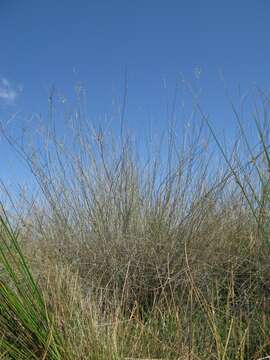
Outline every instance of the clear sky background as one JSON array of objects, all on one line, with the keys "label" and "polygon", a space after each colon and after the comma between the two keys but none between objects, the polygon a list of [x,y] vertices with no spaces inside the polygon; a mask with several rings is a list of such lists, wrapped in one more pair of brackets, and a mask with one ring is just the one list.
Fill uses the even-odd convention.
[{"label": "clear sky background", "polygon": [[[146,122],[151,120],[158,130],[165,126],[167,108],[172,106],[174,89],[179,82],[180,74],[195,87],[202,89],[202,103],[205,109],[211,116],[211,120],[217,129],[232,128],[233,121],[220,76],[222,71],[231,94],[235,96],[239,85],[242,92],[249,91],[255,83],[265,89],[269,87],[270,73],[269,69],[270,49],[270,0],[239,0],[235,1],[193,0],[142,0],[124,1],[68,0],[52,1],[26,0],[28,1],[0,0],[0,116],[4,120],[10,115],[18,111],[18,119],[27,117],[30,113],[40,113],[47,114],[49,89],[54,83],[60,94],[70,102],[74,93],[74,87],[80,81],[86,90],[87,106],[88,112],[95,122],[102,121],[106,115],[114,112],[114,103],[122,100],[125,71],[127,71],[128,87],[127,110],[126,117],[130,127],[138,131],[143,131]],[[24,176],[18,162],[8,150],[7,146],[0,139],[0,178],[5,179],[12,177],[13,181]],[[178,117],[182,122],[180,109],[184,99],[188,102],[180,87],[177,95]]]}]

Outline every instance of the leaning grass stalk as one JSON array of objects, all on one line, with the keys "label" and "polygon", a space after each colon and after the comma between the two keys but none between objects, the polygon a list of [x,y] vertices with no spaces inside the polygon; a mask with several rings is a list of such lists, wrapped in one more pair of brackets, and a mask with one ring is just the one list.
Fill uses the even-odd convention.
[{"label": "leaning grass stalk", "polygon": [[[63,350],[61,344],[62,340],[60,334],[54,325],[52,320],[52,316],[48,314],[43,296],[36,283],[21,251],[17,238],[13,232],[6,218],[1,215],[0,218],[1,233],[0,242],[0,263],[3,267],[5,280],[0,280],[0,321],[1,325],[0,332],[2,336],[0,343],[0,349],[1,353],[5,352],[10,355],[17,353],[16,358],[25,359],[33,358],[40,359],[38,354],[43,347],[44,349],[42,359],[48,359],[60,360],[61,356],[58,347]],[[14,327],[10,327],[10,320]]]}]

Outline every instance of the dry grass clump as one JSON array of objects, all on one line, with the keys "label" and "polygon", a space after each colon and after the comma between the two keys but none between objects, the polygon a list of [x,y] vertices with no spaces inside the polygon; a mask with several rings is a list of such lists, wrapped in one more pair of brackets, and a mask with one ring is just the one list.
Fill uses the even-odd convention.
[{"label": "dry grass clump", "polygon": [[[270,355],[270,332],[269,295],[269,166],[268,140],[256,113],[255,123],[258,131],[260,148],[252,149],[238,116],[243,141],[249,157],[245,157],[235,147],[229,156],[199,106],[197,108],[206,129],[201,125],[184,134],[180,143],[176,135],[176,127],[170,127],[168,142],[160,145],[159,150],[139,153],[132,135],[122,133],[119,139],[107,131],[96,131],[78,111],[71,117],[66,131],[68,142],[58,135],[54,123],[45,128],[40,127],[36,146],[25,146],[4,133],[7,139],[27,163],[39,186],[40,194],[32,199],[25,194],[20,200],[27,211],[16,218],[14,225],[18,230],[14,252],[22,258],[24,269],[30,269],[29,263],[36,277],[21,283],[30,291],[29,294],[36,296],[45,317],[40,336],[23,343],[22,351],[36,345],[41,355],[33,351],[33,358],[52,359],[127,359],[128,358],[159,358],[159,359],[257,359]],[[22,327],[21,336],[16,337],[15,326],[21,326],[21,318],[26,316],[18,307],[11,330],[12,338],[6,332],[1,333],[0,352],[29,338],[27,326]],[[207,137],[207,127],[213,135],[222,157],[219,159],[209,138],[207,151],[204,138]],[[20,292],[12,292],[6,301],[6,307],[20,300]],[[39,322],[34,302],[30,302],[28,315],[34,321]],[[12,276],[14,266],[7,260],[2,279]],[[56,340],[45,347],[53,331]],[[21,358],[5,350],[7,358]],[[269,101],[262,104],[266,112]],[[31,293],[31,287],[36,289],[36,295]]]}]

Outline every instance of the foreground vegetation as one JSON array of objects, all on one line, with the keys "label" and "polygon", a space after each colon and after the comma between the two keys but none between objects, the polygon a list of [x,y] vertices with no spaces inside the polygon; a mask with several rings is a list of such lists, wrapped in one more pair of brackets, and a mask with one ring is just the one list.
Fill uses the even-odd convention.
[{"label": "foreground vegetation", "polygon": [[195,103],[195,110],[200,122],[177,139],[177,125],[171,124],[166,143],[156,147],[151,142],[150,150],[139,153],[134,138],[121,128],[119,139],[105,129],[96,130],[85,118],[80,108],[70,115],[67,129],[68,143],[58,134],[52,108],[47,128],[40,127],[35,145],[29,141],[18,141],[1,126],[3,136],[21,156],[36,179],[40,191],[38,196],[24,192],[16,199],[3,187],[17,212],[1,210],[0,239],[0,359],[7,359],[220,359],[270,359],[270,230],[269,226],[270,158],[268,132],[269,97],[261,91],[253,116],[259,141],[250,140],[244,129],[240,112],[232,105],[240,131],[240,138],[230,151],[222,144],[199,105]]}]

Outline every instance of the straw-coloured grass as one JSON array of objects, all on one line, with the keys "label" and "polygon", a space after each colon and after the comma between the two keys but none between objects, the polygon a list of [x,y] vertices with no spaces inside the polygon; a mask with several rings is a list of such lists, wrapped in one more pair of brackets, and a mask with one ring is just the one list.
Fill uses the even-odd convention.
[{"label": "straw-coloured grass", "polygon": [[269,214],[269,178],[270,158],[267,134],[267,95],[260,93],[264,117],[261,122],[258,111],[254,114],[259,146],[250,142],[244,130],[242,120],[234,107],[245,152],[241,153],[239,144],[228,153],[199,105],[195,104],[201,122],[178,140],[176,127],[171,126],[167,140],[157,151],[140,152],[133,137],[122,130],[120,138],[107,130],[96,131],[78,110],[73,114],[66,130],[68,143],[57,132],[57,126],[53,121],[45,128],[40,127],[36,146],[24,146],[30,142],[19,142],[4,131],[3,135],[26,162],[41,191],[35,198],[23,193],[19,199],[23,213],[9,210],[12,226],[3,211],[1,217],[0,263],[0,355],[7,359],[237,359],[257,359],[270,356]]}]

